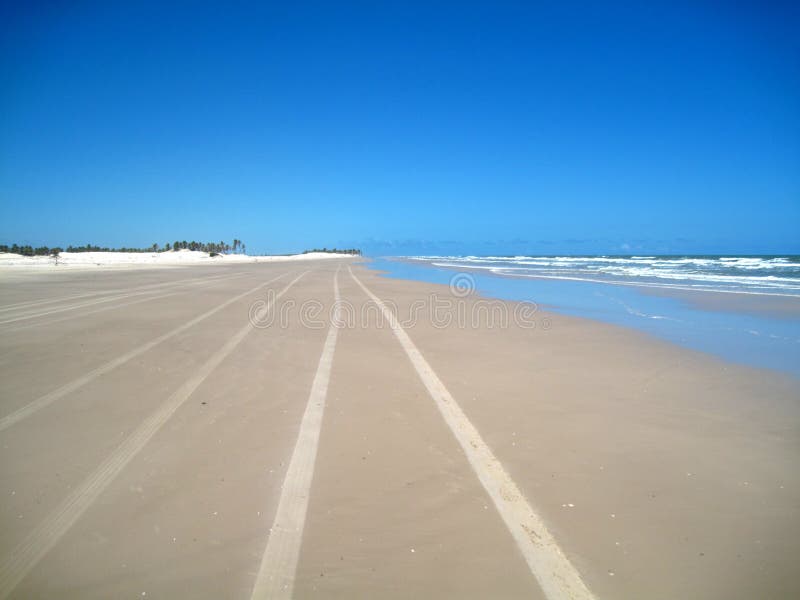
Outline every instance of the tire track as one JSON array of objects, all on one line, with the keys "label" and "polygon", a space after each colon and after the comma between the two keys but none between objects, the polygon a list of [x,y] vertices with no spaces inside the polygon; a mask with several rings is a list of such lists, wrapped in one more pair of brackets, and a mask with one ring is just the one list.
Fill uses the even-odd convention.
[{"label": "tire track", "polygon": [[49,315],[94,305],[146,294],[164,288],[185,286],[189,286],[204,282],[231,279],[239,275],[231,275],[212,278],[196,278],[175,282],[156,284],[140,288],[133,288],[130,290],[120,290],[120,295],[103,297],[83,303],[71,305],[65,307],[51,308],[19,314],[0,321],[0,325]]},{"label": "tire track", "polygon": [[285,476],[275,517],[268,538],[251,597],[255,599],[291,599],[302,540],[325,406],[328,387],[340,322],[340,298],[337,269],[333,277],[335,313],[330,324],[301,423],[296,444]]},{"label": "tire track", "polygon": [[[35,566],[58,542],[115,478],[202,383],[255,327],[249,322],[240,329],[157,409],[139,425],[136,430],[121,443],[103,463],[67,496],[61,504],[40,523],[31,532],[0,565],[0,598],[6,598]],[[255,317],[269,313],[275,301],[287,292],[307,272],[302,272],[267,303]]]},{"label": "tire track", "polygon": [[[68,301],[107,294],[115,294],[127,291],[136,291],[171,284],[169,283],[158,283],[148,284],[131,288],[115,288],[90,292],[58,298],[23,301],[0,306],[0,312],[5,312],[15,310],[22,310],[29,307],[33,307],[42,305]],[[202,277],[191,277],[171,283],[178,283],[194,281],[200,279],[210,279]],[[229,275],[220,275],[210,277],[215,279],[227,277]],[[235,275],[243,275],[243,273],[238,273]]]},{"label": "tire track", "polygon": [[44,395],[0,419],[0,432],[27,418],[66,395],[73,392],[94,380],[144,353],[161,343],[177,335],[210,317],[221,310],[244,297],[279,279],[286,274],[282,274],[232,298],[212,309],[130,351],[109,361],[85,374]]},{"label": "tire track", "polygon": [[[5,334],[41,326],[48,326],[65,321],[82,318],[97,313],[126,307],[142,303],[174,296],[189,291],[188,286],[180,286],[188,289],[180,289],[164,294],[153,296],[149,296],[135,300],[82,312],[77,315],[72,315],[40,322],[20,324],[3,329],[3,333]],[[239,276],[239,275],[222,278],[208,279],[191,284],[200,286],[215,283],[226,282]]]},{"label": "tire track", "polygon": [[370,291],[347,266],[352,278],[380,310],[465,454],[473,470],[491,499],[548,600],[595,600],[593,596],[577,571],[561,549],[542,519],[530,504],[463,411],[406,332],[399,324],[396,317],[377,296]]}]

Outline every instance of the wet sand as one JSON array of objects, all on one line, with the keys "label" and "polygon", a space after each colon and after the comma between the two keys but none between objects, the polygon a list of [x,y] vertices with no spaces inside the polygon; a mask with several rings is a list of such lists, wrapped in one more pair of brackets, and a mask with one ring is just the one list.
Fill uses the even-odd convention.
[{"label": "wet sand", "polygon": [[756,294],[748,293],[701,291],[672,289],[641,286],[638,291],[651,295],[664,296],[680,300],[694,307],[707,310],[754,314],[774,318],[796,319],[800,318],[800,296]]},{"label": "wet sand", "polygon": [[[1,428],[3,485],[0,591],[12,597],[251,597],[281,501],[306,498],[305,525],[283,533],[298,552],[291,584],[294,598],[410,597],[551,598],[476,471],[388,323],[347,270],[352,260],[330,260],[301,264],[284,263],[121,272],[17,275],[0,279],[0,417],[22,415]],[[786,598],[800,595],[800,475],[800,382],[785,375],[733,365],[623,328],[539,311],[519,319],[520,304],[452,295],[448,287],[382,278],[360,265],[352,271],[369,291],[395,309],[405,332],[553,537],[563,555],[595,598]],[[329,330],[335,278],[345,307],[324,388],[315,459],[299,466],[293,459],[307,442],[308,411]],[[276,321],[259,328],[248,325],[257,300],[274,304]],[[308,490],[283,485],[292,468],[310,476]],[[138,348],[146,348],[113,368],[91,374]]]}]

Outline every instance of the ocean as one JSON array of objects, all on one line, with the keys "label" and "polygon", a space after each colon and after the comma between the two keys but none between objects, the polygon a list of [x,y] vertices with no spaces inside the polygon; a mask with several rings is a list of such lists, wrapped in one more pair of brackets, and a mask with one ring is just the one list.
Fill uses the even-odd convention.
[{"label": "ocean", "polygon": [[434,266],[483,270],[500,275],[609,283],[621,285],[781,295],[800,295],[800,256],[539,256],[489,257],[467,256],[405,257]]},{"label": "ocean", "polygon": [[[469,276],[469,284],[481,295],[509,300],[534,302],[551,311],[594,319],[644,331],[657,337],[736,362],[762,368],[776,369],[800,378],[800,256],[705,256],[412,256],[375,259],[370,265],[391,277],[447,284],[458,274]],[[797,308],[773,313],[742,309],[740,303],[722,302],[692,303],[692,291],[719,294],[719,300],[745,297],[751,301],[797,303]]]}]

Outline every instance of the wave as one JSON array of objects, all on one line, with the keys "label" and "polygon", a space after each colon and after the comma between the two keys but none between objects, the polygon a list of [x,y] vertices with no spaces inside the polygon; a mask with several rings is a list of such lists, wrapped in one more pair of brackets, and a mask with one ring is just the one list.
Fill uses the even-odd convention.
[{"label": "wave", "polygon": [[498,275],[531,277],[639,285],[761,293],[780,292],[784,295],[800,295],[800,258],[793,256],[677,256],[673,257],[657,256],[415,256],[406,258],[444,268],[464,268],[485,270]]}]

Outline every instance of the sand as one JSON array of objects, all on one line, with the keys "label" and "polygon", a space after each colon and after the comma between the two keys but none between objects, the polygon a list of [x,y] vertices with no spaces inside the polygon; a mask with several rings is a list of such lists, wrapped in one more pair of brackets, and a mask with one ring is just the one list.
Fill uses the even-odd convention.
[{"label": "sand", "polygon": [[[14,597],[251,597],[281,499],[308,496],[303,530],[284,534],[298,545],[292,597],[553,598],[545,589],[397,338],[347,270],[352,258],[314,261],[127,270],[5,274],[0,282],[0,419],[72,383],[87,380],[1,429],[3,501],[0,505],[0,590]],[[352,270],[368,290],[397,310],[404,331],[552,535],[559,549],[595,598],[782,598],[800,596],[800,477],[797,473],[800,382],[785,375],[733,365],[629,330],[539,311],[518,324],[487,323],[486,314],[462,327],[458,315],[490,308],[496,317],[520,311],[519,304],[453,297],[446,287],[383,278],[359,265]],[[318,385],[337,273],[347,326],[338,331],[323,396]],[[285,491],[284,480],[294,457],[310,438],[318,445],[315,458],[298,469],[312,476]],[[250,328],[248,315],[257,299],[281,308],[283,317],[269,327]],[[318,424],[303,417],[318,403]],[[450,310],[455,319],[445,327],[441,316]]]},{"label": "sand", "polygon": [[691,291],[675,289],[641,287],[641,292],[648,294],[676,298],[694,307],[707,310],[754,314],[773,318],[796,319],[800,318],[800,296],[793,295],[767,294],[758,294],[742,292],[708,291]]},{"label": "sand", "polygon": [[0,273],[10,270],[17,271],[26,269],[56,271],[80,269],[96,269],[145,268],[205,265],[216,266],[249,263],[278,262],[354,258],[352,255],[333,253],[313,252],[291,255],[267,255],[219,254],[212,256],[207,252],[182,249],[177,251],[147,252],[61,252],[57,260],[51,256],[24,256],[12,253],[0,253]]}]

